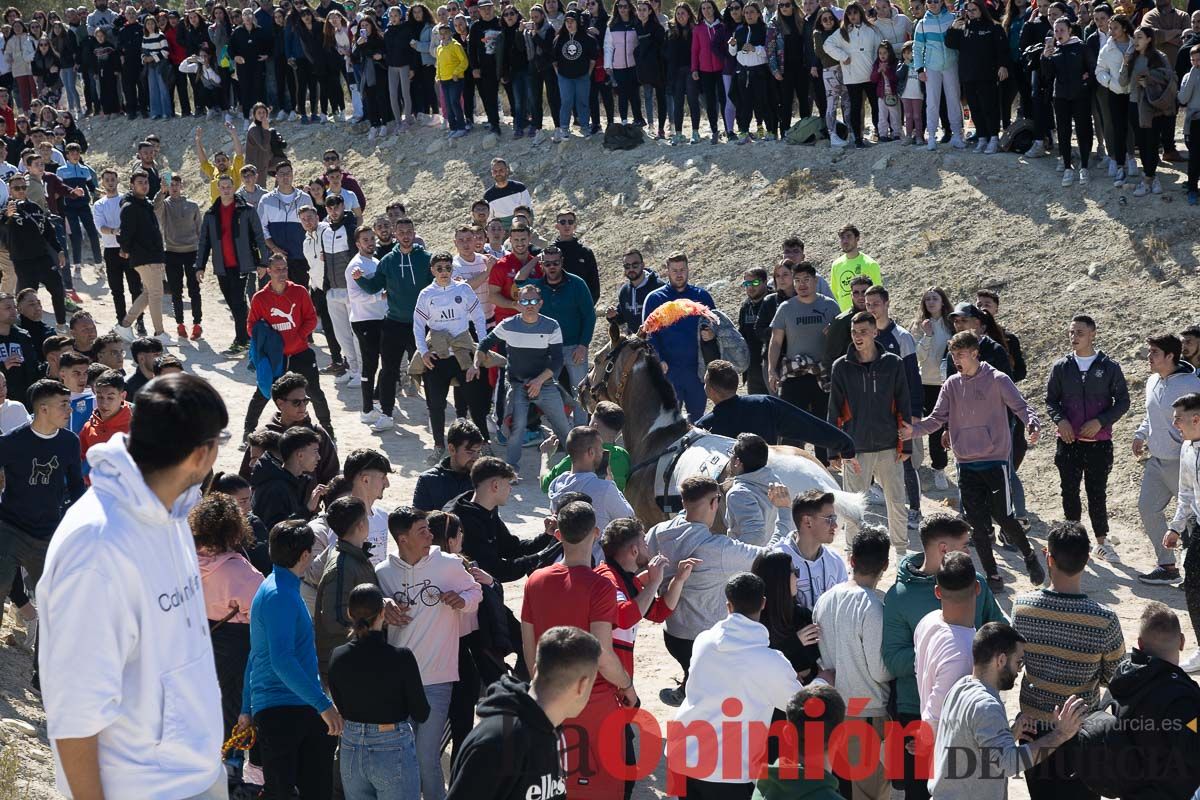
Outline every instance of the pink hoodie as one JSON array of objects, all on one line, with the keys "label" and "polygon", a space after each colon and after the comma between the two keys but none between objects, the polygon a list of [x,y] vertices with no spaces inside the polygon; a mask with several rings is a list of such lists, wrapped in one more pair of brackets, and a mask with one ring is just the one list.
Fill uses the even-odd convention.
[{"label": "pink hoodie", "polygon": [[198,550],[198,560],[206,606],[207,618],[214,621],[224,619],[235,607],[240,610],[228,621],[235,623],[248,623],[251,603],[264,578],[241,553],[228,551],[214,554]]}]

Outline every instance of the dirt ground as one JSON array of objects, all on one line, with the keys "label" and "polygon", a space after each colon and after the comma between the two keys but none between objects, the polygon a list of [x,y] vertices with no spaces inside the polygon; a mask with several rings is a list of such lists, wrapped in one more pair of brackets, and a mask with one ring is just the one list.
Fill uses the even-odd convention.
[{"label": "dirt ground", "polygon": [[[723,310],[736,313],[742,269],[772,262],[785,235],[797,231],[808,243],[808,257],[824,270],[838,253],[836,231],[850,221],[863,230],[862,249],[880,262],[893,299],[892,315],[907,325],[926,285],[942,285],[955,302],[985,285],[1002,293],[1001,321],[1022,337],[1031,374],[1020,387],[1044,414],[1044,379],[1053,360],[1066,352],[1065,327],[1072,313],[1089,312],[1100,321],[1097,345],[1123,364],[1133,395],[1133,410],[1115,426],[1117,461],[1110,481],[1109,508],[1124,564],[1090,564],[1083,588],[1118,613],[1130,642],[1145,603],[1159,599],[1185,615],[1182,591],[1138,584],[1135,573],[1152,568],[1154,556],[1135,514],[1140,470],[1128,447],[1141,413],[1146,372],[1142,339],[1150,330],[1178,330],[1194,320],[1185,300],[1197,287],[1196,211],[1184,203],[1181,172],[1164,169],[1165,195],[1139,199],[1097,174],[1090,187],[1061,189],[1053,161],[907,148],[894,144],[843,154],[820,147],[703,145],[674,148],[652,142],[628,152],[610,153],[596,141],[537,145],[508,136],[498,143],[478,132],[452,145],[428,127],[373,144],[344,125],[306,126],[286,122],[281,126],[295,156],[297,182],[318,174],[322,149],[338,146],[367,194],[370,221],[389,200],[402,199],[431,249],[450,249],[453,229],[488,184],[489,158],[503,154],[534,196],[538,231],[550,238],[555,211],[568,205],[578,209],[581,237],[596,251],[604,286],[602,307],[615,299],[624,249],[639,246],[648,265],[658,265],[676,248],[689,253],[696,282],[711,286]],[[15,744],[16,759],[0,757],[0,798],[56,797],[42,709],[27,685],[31,655],[12,646],[0,646],[0,717],[27,720],[38,728],[32,739],[0,727],[0,735]],[[322,386],[331,400],[341,455],[360,447],[382,448],[396,468],[385,503],[409,502],[432,445],[420,396],[401,396],[396,431],[379,435],[358,422],[358,387],[335,387],[331,379]],[[202,201],[207,196],[190,146],[195,120],[121,122],[84,122],[91,147],[86,159],[96,170],[113,164],[125,175],[136,142],[153,131],[161,135],[171,170],[184,176],[189,196]],[[232,339],[231,320],[210,276],[204,284],[204,340],[172,343],[168,349],[222,391],[236,433],[253,386],[244,362],[219,355]],[[672,711],[659,703],[657,692],[681,674],[664,649],[658,625],[645,624],[637,643],[636,682],[644,706],[664,725]],[[1045,523],[1062,517],[1051,443],[1032,448],[1022,470],[1036,540],[1044,539]],[[532,480],[518,486],[503,516],[518,534],[538,533],[548,505]],[[78,289],[103,330],[114,321],[107,289],[86,266]],[[1030,586],[1016,557],[999,551],[1012,579],[1001,606]],[[662,766],[635,791],[636,798],[662,797]],[[210,152],[228,139],[215,121],[207,121],[204,138]],[[231,444],[222,450],[219,467],[235,468],[241,456]],[[522,586],[512,584],[506,600],[518,609]],[[941,493],[926,490],[926,512],[941,503]],[[526,449],[523,472],[530,473],[537,451]],[[1012,797],[1027,798],[1023,781],[1012,782]],[[320,364],[329,362],[319,333]],[[1005,699],[1015,715],[1016,690]],[[891,570],[880,588],[893,584]]]}]

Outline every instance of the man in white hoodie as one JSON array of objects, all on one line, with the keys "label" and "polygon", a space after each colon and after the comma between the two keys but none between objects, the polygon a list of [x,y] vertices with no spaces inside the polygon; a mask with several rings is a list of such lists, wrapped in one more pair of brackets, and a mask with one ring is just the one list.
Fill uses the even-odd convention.
[{"label": "man in white hoodie", "polygon": [[416,727],[416,747],[423,797],[427,800],[444,800],[445,787],[440,758],[440,746],[447,719],[452,688],[459,678],[458,659],[460,616],[477,611],[482,598],[481,587],[464,568],[462,560],[434,546],[425,511],[402,505],[389,514],[388,527],[400,552],[391,555],[375,569],[381,589],[397,603],[404,615],[401,624],[388,626],[388,644],[410,649],[416,658],[431,710],[428,719]]},{"label": "man in white hoodie", "polygon": [[220,433],[229,423],[222,397],[203,379],[183,373],[154,379],[142,389],[129,431],[89,450],[92,487],[67,513],[52,540],[38,590],[41,622],[40,668],[48,733],[55,753],[57,789],[68,797],[154,797],[196,800],[223,800],[227,794],[225,772],[221,763],[222,725],[221,702],[197,559],[187,516],[200,497],[199,487],[216,461]]},{"label": "man in white hoodie", "polygon": [[[769,633],[758,619],[766,603],[764,582],[756,575],[740,571],[727,581],[724,588],[728,616],[696,637],[693,653],[693,667],[686,697],[674,718],[681,725],[707,724],[713,737],[669,737],[667,742],[668,794],[695,800],[751,797],[754,779],[762,773],[767,757],[765,736],[753,743],[750,734],[751,725],[769,726],[775,709],[786,709],[791,698],[802,688],[788,659],[769,645]],[[737,754],[732,757],[723,751],[730,737],[724,732],[736,723],[740,738]],[[752,676],[752,680],[731,680],[731,676]]]},{"label": "man in white hoodie", "polygon": [[743,433],[738,436],[732,452],[729,466],[734,478],[725,498],[725,519],[727,531],[730,537],[749,544],[765,546],[775,533],[784,538],[791,530],[789,516],[779,514],[779,509],[788,507],[791,502],[790,493],[767,465],[769,449],[765,440],[756,434]]},{"label": "man in white hoodie", "polygon": [[731,575],[750,570],[755,559],[769,550],[712,532],[721,498],[718,484],[710,478],[691,475],[679,484],[684,510],[671,519],[654,526],[646,537],[651,557],[662,554],[670,561],[664,573],[664,581],[669,583],[676,573],[676,565],[686,559],[698,559],[697,563],[679,598],[675,611],[665,622],[664,637],[667,650],[683,669],[684,677],[679,688],[660,690],[660,700],[668,705],[679,706],[686,691],[694,641],[700,633],[710,628],[726,616],[727,611],[722,592]]}]

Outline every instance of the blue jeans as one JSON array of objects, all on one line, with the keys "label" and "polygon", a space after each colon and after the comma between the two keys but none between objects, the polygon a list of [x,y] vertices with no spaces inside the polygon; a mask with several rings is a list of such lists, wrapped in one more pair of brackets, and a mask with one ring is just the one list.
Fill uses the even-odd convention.
[{"label": "blue jeans", "polygon": [[[574,347],[564,348],[564,367],[570,380],[571,388],[576,390],[589,371],[590,365],[586,355],[583,362],[579,364],[574,363],[570,352]],[[588,425],[588,414],[582,403],[577,400],[573,414],[573,424],[579,426]]]},{"label": "blue jeans", "polygon": [[440,757],[441,742],[446,726],[453,684],[448,682],[423,687],[430,706],[430,714],[426,721],[415,726],[416,756],[419,768],[421,795],[425,800],[444,800],[446,792]]},{"label": "blue jeans", "polygon": [[60,74],[69,109],[72,113],[77,114],[80,109],[80,102],[76,80],[76,68],[63,68]]},{"label": "blue jeans", "polygon": [[529,407],[531,403],[536,405],[550,425],[560,442],[565,442],[567,434],[571,428],[563,407],[564,399],[557,384],[548,380],[542,387],[537,397],[531,400],[523,383],[510,383],[507,406],[511,415],[511,432],[507,443],[506,458],[509,464],[519,471],[524,435],[527,424]]},{"label": "blue jeans", "polygon": [[559,75],[558,79],[561,102],[560,121],[564,130],[569,130],[572,112],[574,112],[580,128],[586,134],[589,130],[589,106],[591,82],[591,75],[585,75],[578,78],[566,78]]},{"label": "blue jeans", "polygon": [[171,97],[164,77],[161,71],[155,67],[147,68],[151,117],[169,117],[172,113]]},{"label": "blue jeans", "polygon": [[533,77],[530,70],[526,69],[516,70],[510,74],[513,104],[513,126],[515,130],[523,130],[530,126],[529,120],[533,107]]},{"label": "blue jeans", "polygon": [[90,207],[85,205],[80,207],[67,206],[63,208],[65,218],[70,227],[69,239],[70,237],[71,255],[67,262],[78,266],[82,264],[82,239],[83,231],[87,232],[95,263],[102,263],[102,254],[100,246],[98,233]]},{"label": "blue jeans", "polygon": [[399,723],[393,731],[379,731],[377,726],[347,720],[341,737],[340,768],[342,786],[346,800],[420,800],[420,780],[413,729],[408,722]]},{"label": "blue jeans", "polygon": [[462,103],[464,81],[460,79],[440,82],[445,97],[447,112],[447,122],[452,131],[465,129],[466,122],[463,110]]}]

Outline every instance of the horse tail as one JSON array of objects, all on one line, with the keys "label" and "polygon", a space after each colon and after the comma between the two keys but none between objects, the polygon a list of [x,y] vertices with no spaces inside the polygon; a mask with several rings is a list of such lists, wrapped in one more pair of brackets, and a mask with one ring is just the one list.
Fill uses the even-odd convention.
[{"label": "horse tail", "polygon": [[866,501],[865,496],[861,493],[850,492],[841,490],[833,490],[835,509],[839,515],[852,521],[857,525],[861,527],[865,521]]}]

